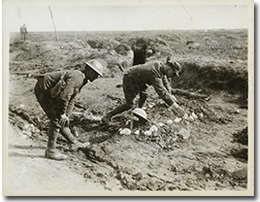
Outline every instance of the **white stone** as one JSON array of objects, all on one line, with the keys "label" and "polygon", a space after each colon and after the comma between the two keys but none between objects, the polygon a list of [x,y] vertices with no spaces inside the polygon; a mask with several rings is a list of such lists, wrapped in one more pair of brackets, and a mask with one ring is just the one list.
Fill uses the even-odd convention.
[{"label": "white stone", "polygon": [[152,104],[148,104],[149,109],[150,108],[153,108],[153,105]]},{"label": "white stone", "polygon": [[185,115],[184,114],[183,119],[188,119],[188,114],[186,112]]},{"label": "white stone", "polygon": [[154,125],[152,125],[150,129],[150,131],[154,132],[152,131],[158,131],[158,128]]},{"label": "white stone", "polygon": [[170,120],[167,120],[167,124],[170,124],[168,125],[173,124],[173,122],[170,118]]},{"label": "white stone", "polygon": [[182,119],[183,118],[179,118],[177,116],[174,120],[174,122],[179,123]]},{"label": "white stone", "polygon": [[144,135],[148,136],[152,135],[152,131],[148,130],[144,132]]},{"label": "white stone", "polygon": [[193,112],[192,111],[192,115],[194,119],[197,119],[199,117]]},{"label": "white stone", "polygon": [[140,130],[138,130],[134,132],[135,135],[139,135],[140,134]]},{"label": "white stone", "polygon": [[165,124],[160,122],[159,124],[158,122],[158,126],[161,127],[165,126]]},{"label": "white stone", "polygon": [[130,135],[131,134],[131,130],[129,128],[125,128],[121,130],[120,133],[122,135]]}]

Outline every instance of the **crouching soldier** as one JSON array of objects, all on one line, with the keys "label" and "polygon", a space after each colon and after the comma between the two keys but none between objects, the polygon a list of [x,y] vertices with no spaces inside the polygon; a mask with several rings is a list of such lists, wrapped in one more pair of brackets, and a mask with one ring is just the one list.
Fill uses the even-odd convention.
[{"label": "crouching soldier", "polygon": [[87,147],[90,143],[82,143],[78,141],[73,135],[70,130],[69,125],[69,118],[72,113],[76,96],[81,90],[84,85],[89,81],[92,82],[100,76],[102,76],[103,68],[99,62],[95,60],[91,60],[85,63],[85,68],[82,72],[78,70],[71,70],[48,73],[43,76],[39,78],[34,90],[37,99],[47,116],[50,120],[50,125],[48,133],[48,141],[47,148],[45,152],[45,157],[57,160],[62,160],[67,158],[67,156],[59,152],[56,148],[56,140],[59,133],[68,141],[71,150],[75,151],[81,148]]},{"label": "crouching soldier", "polygon": [[138,106],[140,108],[142,108],[147,98],[147,86],[152,85],[157,93],[161,99],[163,99],[173,112],[179,116],[184,116],[185,112],[176,102],[176,98],[171,94],[171,87],[168,81],[168,78],[172,78],[175,75],[179,77],[179,73],[182,68],[179,63],[171,61],[171,57],[168,57],[165,63],[159,62],[152,62],[134,66],[129,69],[124,73],[123,80],[123,90],[125,98],[125,103],[117,107],[117,108],[110,112],[102,118],[102,122],[109,124],[112,117],[116,115],[132,108],[134,104],[133,101],[138,94],[140,95]]}]

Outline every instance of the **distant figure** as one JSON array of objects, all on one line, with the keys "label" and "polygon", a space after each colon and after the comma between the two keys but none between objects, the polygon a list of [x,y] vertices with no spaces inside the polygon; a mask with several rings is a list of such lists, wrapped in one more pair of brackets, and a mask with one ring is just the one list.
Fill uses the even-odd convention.
[{"label": "distant figure", "polygon": [[20,28],[21,40],[24,41],[26,40],[26,35],[28,34],[25,22]]}]

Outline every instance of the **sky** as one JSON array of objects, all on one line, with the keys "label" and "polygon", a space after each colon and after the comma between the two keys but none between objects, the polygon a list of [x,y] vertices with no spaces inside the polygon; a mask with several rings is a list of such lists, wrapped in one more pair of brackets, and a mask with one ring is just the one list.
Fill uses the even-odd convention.
[{"label": "sky", "polygon": [[[165,30],[200,29],[225,29],[248,28],[249,15],[248,8],[250,1],[234,0],[222,1],[226,3],[220,3],[222,0],[213,0],[209,1],[203,0],[157,0],[153,1],[139,0],[133,0],[129,1],[123,0],[119,1],[115,0],[109,0],[105,1],[97,0],[95,2],[88,0],[73,0],[75,1],[61,0],[52,1],[26,0],[21,1],[15,0],[3,0],[3,13],[4,27],[11,31],[19,31],[20,24],[26,23],[27,29],[31,31],[54,31],[53,21],[50,14],[49,5],[53,14],[54,25],[57,31],[100,31],[123,30],[133,31],[136,30]],[[204,2],[212,2],[206,4]]]}]

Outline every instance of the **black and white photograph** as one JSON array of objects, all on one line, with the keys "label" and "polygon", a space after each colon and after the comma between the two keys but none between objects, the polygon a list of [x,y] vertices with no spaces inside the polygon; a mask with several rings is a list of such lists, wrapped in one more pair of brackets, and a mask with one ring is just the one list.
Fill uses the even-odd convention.
[{"label": "black and white photograph", "polygon": [[198,0],[107,0],[75,0],[71,1],[65,0],[3,0],[3,36],[2,51],[3,93],[2,184],[2,195],[7,196],[254,196],[254,0],[214,0],[210,1]]}]

